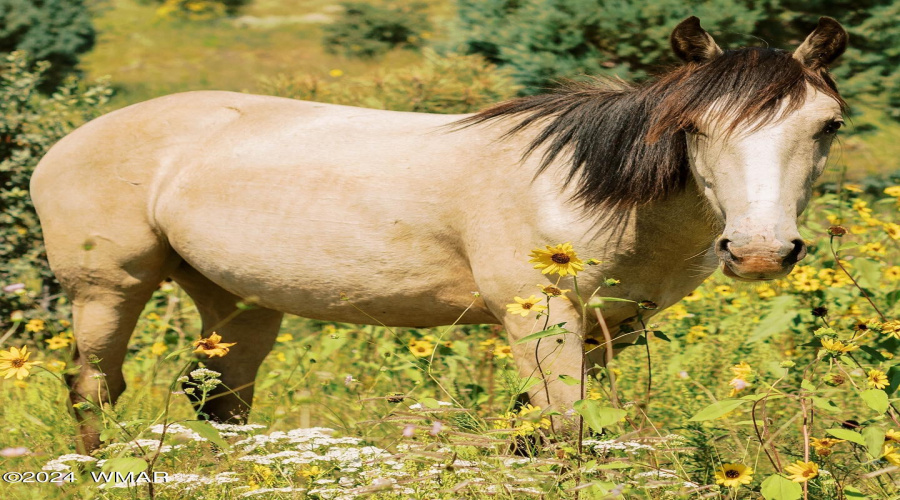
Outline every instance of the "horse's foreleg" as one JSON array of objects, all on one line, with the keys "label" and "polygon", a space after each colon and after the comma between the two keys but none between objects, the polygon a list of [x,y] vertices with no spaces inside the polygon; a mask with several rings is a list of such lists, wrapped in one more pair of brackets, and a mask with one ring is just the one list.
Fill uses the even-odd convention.
[{"label": "horse's foreleg", "polygon": [[562,416],[553,418],[554,432],[570,432],[574,427],[573,404],[581,398],[580,380],[583,368],[582,359],[582,345],[580,337],[581,319],[572,306],[560,306],[558,298],[546,325],[552,325],[565,322],[564,328],[570,332],[520,344],[516,344],[519,340],[532,333],[542,330],[545,323],[543,317],[536,323],[534,317],[507,316],[504,320],[516,364],[521,377],[539,381],[528,391],[531,404],[560,412]]},{"label": "horse's foreleg", "polygon": [[186,385],[199,416],[221,422],[243,423],[248,415],[254,394],[254,385],[258,369],[275,342],[283,316],[281,312],[263,308],[239,310],[236,305],[241,299],[213,283],[193,269],[183,264],[173,276],[194,300],[201,315],[204,337],[209,337],[213,331],[222,337],[221,342],[236,343],[225,356],[207,358],[204,354],[198,354],[206,368],[220,373],[219,379],[222,383],[204,396],[196,386],[197,379]]}]

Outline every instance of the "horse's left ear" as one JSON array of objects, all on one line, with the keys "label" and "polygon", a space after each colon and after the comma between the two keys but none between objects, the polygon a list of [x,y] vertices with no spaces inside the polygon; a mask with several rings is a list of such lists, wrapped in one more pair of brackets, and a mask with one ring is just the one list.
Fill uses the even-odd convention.
[{"label": "horse's left ear", "polygon": [[714,59],[723,53],[722,49],[718,46],[712,37],[701,27],[699,19],[695,16],[691,16],[677,25],[670,36],[670,42],[673,50],[678,57],[686,62],[705,62]]},{"label": "horse's left ear", "polygon": [[844,52],[847,46],[849,36],[846,30],[835,19],[828,17],[821,17],[816,28],[794,52],[793,57],[812,70],[820,70],[824,69]]}]

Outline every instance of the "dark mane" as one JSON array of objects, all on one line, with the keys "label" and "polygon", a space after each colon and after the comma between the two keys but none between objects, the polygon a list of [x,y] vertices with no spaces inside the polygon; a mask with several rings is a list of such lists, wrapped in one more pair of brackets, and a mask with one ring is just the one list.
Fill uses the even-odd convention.
[{"label": "dark mane", "polygon": [[551,93],[515,99],[495,105],[459,122],[463,127],[508,117],[519,119],[503,136],[508,137],[533,125],[543,127],[524,153],[523,158],[546,145],[538,174],[564,153],[570,155],[568,181],[578,181],[575,198],[587,206],[604,206],[612,208],[629,208],[664,197],[683,188],[690,177],[685,133],[714,103],[721,108],[720,119],[724,119],[730,132],[744,122],[756,127],[776,119],[781,105],[786,100],[785,114],[799,109],[806,97],[807,85],[836,99],[844,110],[845,105],[828,73],[809,70],[787,52],[775,49],[745,48],[726,52],[709,62],[687,64],[643,85],[631,85],[598,80],[586,83],[570,82]]}]

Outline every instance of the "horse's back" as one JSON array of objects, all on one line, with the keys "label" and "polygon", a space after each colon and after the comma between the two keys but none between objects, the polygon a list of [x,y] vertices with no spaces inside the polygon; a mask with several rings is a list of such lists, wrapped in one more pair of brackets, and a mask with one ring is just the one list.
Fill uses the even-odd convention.
[{"label": "horse's back", "polygon": [[[382,111],[224,92],[197,92],[164,97],[119,110],[85,125],[55,146],[38,168],[32,182],[35,203],[46,229],[51,260],[72,260],[76,240],[107,240],[139,257],[150,247],[166,246],[209,279],[238,296],[259,296],[267,306],[312,317],[337,318],[331,311],[348,309],[339,299],[339,293],[366,297],[369,314],[396,324],[440,324],[453,321],[476,289],[460,246],[459,233],[464,199],[479,193],[457,191],[466,185],[465,156],[478,154],[473,140],[458,141],[442,127],[459,117]],[[363,317],[340,317],[347,321],[363,322]],[[482,313],[474,321],[492,321]]]}]

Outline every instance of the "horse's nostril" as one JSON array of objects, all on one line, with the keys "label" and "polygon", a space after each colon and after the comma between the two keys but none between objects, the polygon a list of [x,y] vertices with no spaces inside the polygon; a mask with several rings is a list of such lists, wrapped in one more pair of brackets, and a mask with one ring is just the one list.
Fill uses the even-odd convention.
[{"label": "horse's nostril", "polygon": [[792,265],[798,262],[803,259],[806,255],[807,251],[805,243],[801,238],[792,240],[793,247],[784,259],[784,263],[787,265]]},{"label": "horse's nostril", "polygon": [[733,261],[737,260],[736,256],[732,252],[730,248],[731,240],[727,238],[721,238],[718,242],[717,248],[718,252],[720,258],[727,261]]}]

